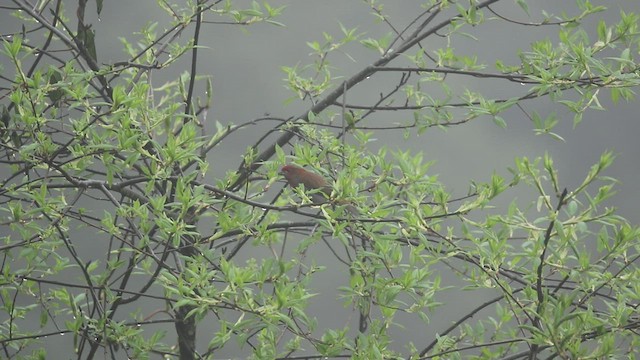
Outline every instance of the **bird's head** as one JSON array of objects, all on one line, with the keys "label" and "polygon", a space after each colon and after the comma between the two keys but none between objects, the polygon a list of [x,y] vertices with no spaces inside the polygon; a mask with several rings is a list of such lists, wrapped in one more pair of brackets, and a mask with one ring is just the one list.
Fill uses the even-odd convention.
[{"label": "bird's head", "polygon": [[301,177],[305,170],[300,167],[293,165],[286,165],[282,167],[280,172],[285,178],[291,186],[296,187],[301,181]]}]

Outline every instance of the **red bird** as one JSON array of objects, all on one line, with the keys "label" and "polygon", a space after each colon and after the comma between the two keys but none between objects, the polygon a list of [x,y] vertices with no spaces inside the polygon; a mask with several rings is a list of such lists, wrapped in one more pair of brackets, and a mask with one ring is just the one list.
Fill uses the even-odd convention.
[{"label": "red bird", "polygon": [[301,184],[303,184],[306,190],[312,190],[319,189],[323,194],[316,192],[311,197],[315,203],[321,203],[326,202],[332,191],[325,178],[318,174],[306,170],[300,167],[293,165],[285,165],[281,170],[281,172],[291,187],[297,187]]},{"label": "red bird", "polygon": [[[281,172],[291,187],[297,187],[301,184],[303,184],[306,190],[314,190],[319,189],[319,192],[315,192],[310,196],[314,203],[320,204],[325,203],[330,196],[332,191],[331,187],[324,177],[318,174],[306,170],[300,167],[293,165],[286,165],[282,167]],[[347,205],[346,210],[353,214],[357,214],[357,209],[352,205]]]}]

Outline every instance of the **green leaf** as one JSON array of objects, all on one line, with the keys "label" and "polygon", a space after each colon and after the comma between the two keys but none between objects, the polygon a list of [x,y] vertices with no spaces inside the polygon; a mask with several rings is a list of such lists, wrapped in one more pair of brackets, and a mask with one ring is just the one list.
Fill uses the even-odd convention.
[{"label": "green leaf", "polygon": [[78,32],[78,37],[87,53],[92,60],[97,61],[97,55],[95,43],[95,31],[88,27],[84,27]]},{"label": "green leaf", "polygon": [[101,14],[101,12],[103,8],[103,0],[96,0],[97,13],[99,17]]},{"label": "green leaf", "polygon": [[528,16],[530,16],[528,4],[526,0],[516,0],[516,2],[525,12]]},{"label": "green leaf", "polygon": [[[9,111],[6,105],[2,104],[0,107],[1,111],[0,112],[0,122],[2,123],[3,127],[2,129],[4,134],[4,130],[8,128],[11,118]],[[4,137],[3,134],[2,137]]]},{"label": "green leaf", "polygon": [[12,42],[5,41],[5,37],[2,37],[4,42],[4,45],[5,49],[9,55],[13,58],[17,58],[18,55],[22,47],[22,37],[18,36],[14,36]]},{"label": "green leaf", "polygon": [[[56,103],[63,98],[65,94],[64,90],[60,89],[57,87],[47,93],[47,95],[53,103]],[[51,73],[49,80],[49,84],[54,85],[59,84],[62,80],[62,75],[58,69],[52,68]]]},{"label": "green leaf", "polygon": [[493,122],[497,125],[502,128],[506,128],[507,126],[507,124],[505,120],[500,116],[494,116],[493,118]]}]

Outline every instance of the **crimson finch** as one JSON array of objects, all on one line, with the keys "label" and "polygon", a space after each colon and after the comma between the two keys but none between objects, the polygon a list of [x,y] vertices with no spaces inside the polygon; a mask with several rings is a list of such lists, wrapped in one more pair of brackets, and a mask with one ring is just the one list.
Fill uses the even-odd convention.
[{"label": "crimson finch", "polygon": [[[281,172],[291,187],[298,187],[301,183],[306,190],[319,190],[310,195],[313,202],[318,204],[326,202],[330,196],[332,191],[331,187],[324,177],[318,174],[306,170],[295,165],[286,165],[282,167]],[[357,209],[352,205],[347,205],[346,209],[353,214],[357,214]]]}]

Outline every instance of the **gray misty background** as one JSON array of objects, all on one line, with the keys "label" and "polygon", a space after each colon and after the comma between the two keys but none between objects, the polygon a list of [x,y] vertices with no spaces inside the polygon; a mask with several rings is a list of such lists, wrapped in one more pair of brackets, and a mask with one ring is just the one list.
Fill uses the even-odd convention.
[{"label": "gray misty background", "polygon": [[[471,180],[487,181],[493,172],[507,176],[516,156],[536,157],[548,152],[554,159],[563,186],[571,187],[581,183],[590,166],[596,162],[603,151],[612,150],[617,156],[616,163],[605,173],[619,180],[618,194],[609,201],[632,223],[639,223],[638,203],[640,199],[640,143],[637,138],[640,132],[637,103],[620,103],[614,107],[607,94],[601,93],[600,99],[607,112],[589,111],[575,130],[572,125],[573,114],[546,99],[522,103],[528,112],[538,111],[542,116],[555,112],[562,123],[554,130],[566,140],[562,143],[547,136],[535,136],[531,121],[515,107],[503,116],[509,126],[503,130],[488,120],[476,121],[446,130],[430,129],[418,137],[404,139],[400,131],[377,134],[378,146],[422,152],[425,159],[435,161],[431,171],[455,194],[465,195]],[[368,5],[362,1],[330,0],[273,0],[271,6],[287,6],[282,17],[275,19],[287,26],[280,27],[264,24],[249,27],[209,24],[203,26],[198,73],[213,76],[213,106],[207,116],[208,120],[239,124],[268,114],[285,118],[302,114],[310,105],[299,100],[284,102],[293,95],[284,86],[285,75],[279,67],[311,63],[309,41],[322,41],[323,31],[339,37],[341,24],[348,28],[356,27],[368,37],[377,38],[390,30],[375,20]],[[155,0],[106,0],[99,20],[93,7],[85,20],[95,28],[99,64],[112,63],[126,59],[119,37],[126,37],[133,42],[135,34],[146,22],[159,22],[158,34],[170,22],[168,16],[159,10]],[[471,30],[478,41],[467,40],[454,42],[455,49],[469,55],[475,54],[491,67],[498,58],[509,64],[518,63],[517,52],[528,49],[532,41],[547,37],[556,42],[555,29],[505,27],[504,22],[494,23],[489,22]],[[448,326],[453,318],[481,301],[477,298],[466,299],[458,293],[439,301],[446,303],[432,320],[430,329],[412,326],[413,319],[399,315],[397,319],[407,327],[397,335],[395,346],[401,348],[410,341],[420,345]],[[210,159],[211,179],[237,167],[246,148],[257,140],[269,125],[258,125],[225,142],[224,153],[215,151]],[[350,76],[379,57],[376,52],[354,45],[345,49],[355,60],[333,54],[334,75]],[[531,19],[527,19],[514,1],[493,7],[503,15],[522,21],[537,21],[541,7],[559,15],[570,1],[529,1]],[[609,11],[588,19],[583,25],[591,35],[595,34],[597,20],[603,19],[609,23],[617,21],[620,10],[640,12],[640,2],[636,0],[593,1],[608,7]],[[339,326],[350,312],[335,301],[324,301],[321,294],[310,307],[310,313],[322,318],[320,324]],[[490,96],[511,96],[513,89],[501,89],[488,80],[451,76],[447,82],[454,90],[465,86]],[[385,8],[392,23],[401,28],[414,17],[419,8],[416,1],[388,1]],[[349,100],[369,105],[378,95],[384,80],[374,80],[369,84],[361,84],[349,93]],[[186,56],[168,70],[154,72],[155,86],[176,79],[180,72],[189,71],[190,56]],[[337,274],[329,269],[319,277],[327,282],[316,284],[316,292],[322,294],[324,288],[335,294]],[[16,32],[20,23],[0,11],[0,33]],[[410,113],[384,112],[374,118],[381,123],[402,122]],[[72,340],[69,336],[51,340],[50,354],[69,349]],[[210,338],[206,325],[199,327],[199,347],[205,346]],[[184,38],[192,37],[193,27],[183,33]],[[527,201],[530,194],[516,195]],[[205,97],[201,87],[196,96]],[[222,356],[236,356],[230,351]]]},{"label": "gray misty background", "polygon": [[[564,185],[571,186],[582,180],[591,165],[596,162],[602,152],[608,149],[617,154],[617,160],[607,173],[620,181],[619,193],[610,204],[619,208],[621,214],[634,223],[640,220],[637,204],[640,187],[638,182],[640,145],[636,138],[640,133],[637,104],[621,102],[614,107],[607,94],[601,94],[600,99],[607,112],[586,112],[582,123],[574,130],[572,125],[573,113],[547,100],[527,102],[523,104],[528,112],[538,111],[542,116],[555,112],[561,121],[555,131],[566,140],[561,142],[545,136],[535,136],[530,122],[522,112],[514,109],[503,116],[508,124],[507,130],[497,127],[490,121],[476,121],[444,131],[432,129],[420,136],[404,139],[401,132],[377,133],[380,145],[425,153],[425,159],[433,159],[436,163],[432,169],[450,189],[465,193],[471,179],[486,180],[494,170],[506,175],[506,167],[512,166],[515,156],[542,156],[546,150],[553,156]],[[284,104],[293,95],[285,87],[285,74],[280,70],[281,66],[305,65],[312,62],[307,41],[322,41],[322,31],[340,37],[339,23],[348,28],[355,27],[374,39],[390,30],[370,15],[370,8],[362,1],[326,0],[272,1],[273,6],[287,5],[282,17],[276,19],[287,27],[258,24],[254,26],[205,25],[201,37],[202,49],[198,73],[212,76],[214,90],[213,105],[207,119],[238,124],[268,114],[285,118],[299,114],[309,108],[309,104],[296,101]],[[159,10],[154,0],[113,0],[105,2],[101,18],[93,20],[100,62],[109,63],[125,59],[119,37],[130,37],[146,22],[168,23],[167,14]],[[527,51],[532,41],[549,38],[556,43],[555,29],[531,27],[514,33],[516,27],[504,28],[504,23],[487,23],[472,30],[479,40],[454,43],[456,50],[471,55],[476,55],[490,66],[499,58],[508,64],[518,63],[518,50]],[[253,132],[241,132],[238,138],[225,144],[225,153],[216,152],[211,160],[213,172],[237,168],[244,151],[264,133],[264,128],[256,126]],[[333,55],[334,75],[350,76],[377,58],[376,52],[353,45],[345,50],[358,62],[353,62],[346,56]],[[611,23],[617,20],[620,10],[640,12],[640,2],[634,0],[594,1],[608,7],[608,11],[587,19],[583,26],[593,36],[599,18]],[[535,18],[527,19],[517,5],[500,3],[495,8],[505,15],[524,21],[535,21],[542,7],[559,15],[564,9],[563,0],[530,1],[530,12]],[[455,90],[463,86],[497,96],[512,95],[511,89],[491,88],[492,82],[482,79],[450,77],[448,83]],[[399,27],[411,20],[419,8],[414,1],[390,1],[384,9]],[[178,66],[154,73],[156,85],[175,79],[180,71],[189,71],[190,56],[184,56]],[[379,82],[352,90],[360,103],[377,98]],[[387,112],[377,116],[382,123],[405,120],[410,114]],[[187,38],[193,34],[190,28],[183,35]],[[88,15],[95,16],[95,12],[86,11]],[[201,88],[198,96],[205,97]]]}]

